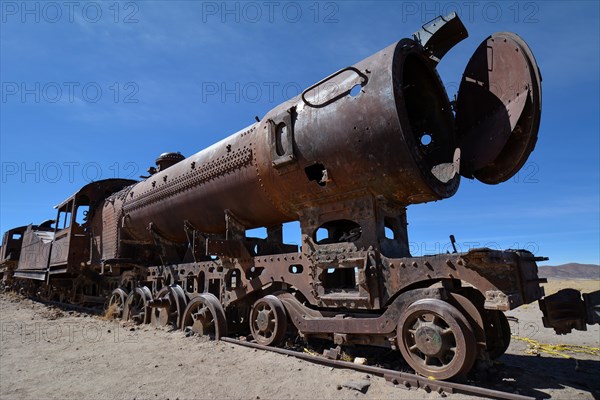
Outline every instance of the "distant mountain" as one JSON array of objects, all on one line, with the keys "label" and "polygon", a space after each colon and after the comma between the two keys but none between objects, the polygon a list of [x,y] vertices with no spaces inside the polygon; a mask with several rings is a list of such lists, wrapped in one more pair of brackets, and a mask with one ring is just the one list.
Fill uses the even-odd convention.
[{"label": "distant mountain", "polygon": [[569,263],[556,266],[539,266],[539,276],[543,278],[575,279],[600,279],[600,265],[594,264],[587,264]]}]

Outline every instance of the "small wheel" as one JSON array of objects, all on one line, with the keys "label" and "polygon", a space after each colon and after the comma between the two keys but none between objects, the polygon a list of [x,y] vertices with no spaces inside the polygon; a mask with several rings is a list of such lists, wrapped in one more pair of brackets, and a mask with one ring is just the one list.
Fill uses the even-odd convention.
[{"label": "small wheel", "polygon": [[406,309],[400,318],[397,330],[397,342],[403,356],[407,363],[419,374],[437,379],[447,379],[468,373],[473,365],[476,357],[476,343],[474,333],[467,320],[454,306],[441,300],[433,299],[423,299],[414,303]]},{"label": "small wheel", "polygon": [[494,310],[486,310],[487,312],[488,319],[495,334],[488,336],[487,347],[488,352],[491,359],[496,359],[505,353],[510,344],[511,336],[511,331],[509,322],[506,316],[502,311]]},{"label": "small wheel", "polygon": [[151,322],[154,327],[171,325],[176,329],[180,327],[180,322],[187,304],[187,299],[182,288],[178,285],[170,285],[172,286],[163,287],[157,294],[154,301],[156,303],[160,303],[159,306],[151,306]]},{"label": "small wheel", "polygon": [[109,298],[107,310],[111,310],[112,314],[115,319],[120,319],[123,315],[123,313],[127,297],[127,292],[121,288],[117,288],[111,293],[111,297]]},{"label": "small wheel", "polygon": [[146,287],[138,287],[130,293],[126,300],[123,315],[123,319],[139,324],[146,324],[150,322],[150,310],[148,303],[152,298],[150,290]]},{"label": "small wheel", "polygon": [[196,296],[191,299],[184,311],[181,325],[184,332],[203,336],[207,336],[213,339],[218,340],[227,334],[227,326],[225,313],[217,298],[213,294],[205,293]]},{"label": "small wheel", "polygon": [[257,342],[262,345],[276,345],[280,343],[285,336],[287,329],[287,317],[285,308],[280,300],[276,297],[272,295],[267,295],[254,303],[250,315],[250,327],[252,335]]}]

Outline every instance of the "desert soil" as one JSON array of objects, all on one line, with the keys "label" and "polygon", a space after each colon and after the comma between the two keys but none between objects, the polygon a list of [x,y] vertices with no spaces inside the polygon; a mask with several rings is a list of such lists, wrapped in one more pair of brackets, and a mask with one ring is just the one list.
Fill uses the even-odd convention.
[{"label": "desert soil", "polygon": [[[441,394],[399,389],[386,385],[384,379],[348,370],[335,369],[272,353],[263,352],[222,342],[214,342],[186,336],[181,332],[158,329],[148,326],[134,327],[122,322],[104,320],[100,317],[44,305],[9,293],[0,294],[0,399],[294,399],[439,399]],[[518,320],[510,321],[514,337],[507,353],[500,358],[481,383],[485,386],[542,398],[589,399],[600,397],[600,353],[589,354],[588,347],[600,348],[600,327],[596,325],[585,331],[557,337],[552,330],[543,328],[537,306],[532,304],[507,313]],[[366,379],[371,383],[365,394],[342,386],[345,382]],[[600,289],[600,281],[574,282],[587,291]],[[536,347],[536,343],[584,346],[572,348],[559,348]],[[570,283],[551,282],[548,293]],[[449,393],[449,399],[474,398]],[[557,350],[558,354],[545,353],[546,349]]]}]

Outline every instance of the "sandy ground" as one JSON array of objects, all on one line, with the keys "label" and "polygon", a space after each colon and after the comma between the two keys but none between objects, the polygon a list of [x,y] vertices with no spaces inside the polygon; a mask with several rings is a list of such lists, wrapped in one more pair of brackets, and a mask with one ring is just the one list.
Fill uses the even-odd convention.
[{"label": "sandy ground", "polygon": [[[337,370],[277,354],[258,351],[221,342],[212,342],[146,326],[133,328],[120,322],[103,320],[99,317],[62,310],[8,294],[1,294],[0,302],[0,399],[289,399],[439,399],[441,394],[399,389],[387,385],[383,379],[348,370]],[[508,351],[487,375],[484,385],[540,398],[591,399],[600,397],[600,356],[560,350],[560,356],[530,349],[531,344],[521,339],[514,339]],[[585,332],[578,332],[569,336],[555,336],[551,330],[541,327],[541,313],[533,305],[509,312],[519,320],[511,322],[514,335],[535,340],[544,344],[570,344],[600,348],[600,329],[597,325]],[[369,379],[371,384],[366,393],[338,387],[346,381]],[[473,398],[450,394],[451,399]]]}]

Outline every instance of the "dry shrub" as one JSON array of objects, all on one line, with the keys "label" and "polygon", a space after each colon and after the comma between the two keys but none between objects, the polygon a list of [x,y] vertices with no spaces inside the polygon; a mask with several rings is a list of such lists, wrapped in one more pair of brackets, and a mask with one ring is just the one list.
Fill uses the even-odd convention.
[{"label": "dry shrub", "polygon": [[114,303],[107,308],[102,318],[104,320],[111,321],[115,319],[117,312],[118,304]]}]

